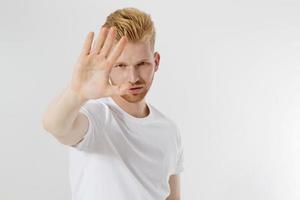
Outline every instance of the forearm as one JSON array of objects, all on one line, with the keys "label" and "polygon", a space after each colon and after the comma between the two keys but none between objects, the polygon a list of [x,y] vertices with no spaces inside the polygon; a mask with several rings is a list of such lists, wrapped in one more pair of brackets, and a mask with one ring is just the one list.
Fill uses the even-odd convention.
[{"label": "forearm", "polygon": [[51,101],[43,117],[43,126],[45,130],[46,130],[58,138],[62,138],[67,131],[72,127],[73,123],[76,118],[81,107],[81,106],[87,101],[81,97],[68,86],[56,97],[56,98]]}]

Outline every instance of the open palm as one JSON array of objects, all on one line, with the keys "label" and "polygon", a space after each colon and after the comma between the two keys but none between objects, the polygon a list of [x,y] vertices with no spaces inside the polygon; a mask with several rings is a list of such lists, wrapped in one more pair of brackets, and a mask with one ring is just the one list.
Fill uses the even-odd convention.
[{"label": "open palm", "polygon": [[121,54],[127,42],[127,39],[124,35],[114,46],[115,36],[116,32],[115,27],[107,28],[109,27],[102,27],[97,38],[92,46],[94,36],[94,32],[89,32],[85,40],[82,50],[74,68],[71,83],[71,89],[78,93],[82,98],[87,99],[96,99],[109,96],[116,95],[121,95],[126,94],[130,86],[129,84],[115,85],[111,85],[109,82],[109,75],[112,68],[117,59]]}]

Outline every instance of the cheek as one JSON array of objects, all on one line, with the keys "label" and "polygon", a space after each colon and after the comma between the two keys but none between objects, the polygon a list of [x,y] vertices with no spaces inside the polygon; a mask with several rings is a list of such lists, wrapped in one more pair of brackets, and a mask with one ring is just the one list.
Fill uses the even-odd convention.
[{"label": "cheek", "polygon": [[141,77],[147,82],[151,81],[155,71],[154,68],[150,67],[148,68],[147,68],[141,72]]},{"label": "cheek", "polygon": [[124,79],[124,73],[119,72],[121,71],[115,70],[111,69],[113,70],[109,73],[111,74],[109,75],[111,80],[116,84],[122,83]]}]

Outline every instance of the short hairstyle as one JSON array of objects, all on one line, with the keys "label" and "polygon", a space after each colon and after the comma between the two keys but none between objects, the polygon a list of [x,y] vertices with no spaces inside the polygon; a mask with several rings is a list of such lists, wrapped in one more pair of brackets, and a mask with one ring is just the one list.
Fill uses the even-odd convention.
[{"label": "short hairstyle", "polygon": [[103,26],[106,27],[112,27],[112,26],[116,27],[116,37],[117,41],[121,39],[122,36],[126,36],[128,40],[133,42],[140,41],[146,42],[149,41],[151,47],[154,51],[155,39],[156,34],[154,24],[152,20],[150,15],[136,8],[130,7],[126,7],[128,8],[119,9],[115,11],[107,16],[106,21]]}]

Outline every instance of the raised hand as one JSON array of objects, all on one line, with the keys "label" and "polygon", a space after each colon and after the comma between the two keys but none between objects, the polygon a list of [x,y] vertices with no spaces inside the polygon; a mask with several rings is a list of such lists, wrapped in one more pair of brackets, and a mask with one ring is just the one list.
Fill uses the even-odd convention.
[{"label": "raised hand", "polygon": [[96,99],[109,96],[116,95],[122,95],[127,93],[129,88],[130,88],[130,84],[114,85],[109,84],[109,75],[112,68],[117,59],[121,54],[127,42],[127,38],[124,35],[114,46],[115,40],[116,31],[115,27],[107,28],[109,27],[102,27],[97,38],[93,44],[94,32],[89,32],[85,40],[82,50],[78,59],[75,65],[70,86],[70,88],[81,96],[84,100],[92,99]]}]

